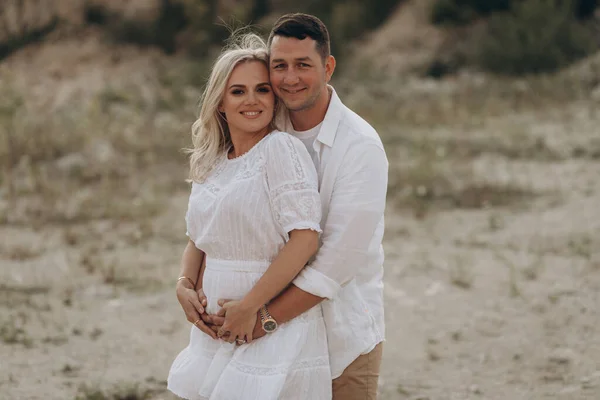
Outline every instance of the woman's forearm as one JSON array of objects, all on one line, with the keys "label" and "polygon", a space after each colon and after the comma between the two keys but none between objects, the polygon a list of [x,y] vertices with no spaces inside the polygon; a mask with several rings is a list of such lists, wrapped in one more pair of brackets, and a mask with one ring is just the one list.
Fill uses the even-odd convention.
[{"label": "woman's forearm", "polygon": [[251,312],[256,312],[263,305],[267,303],[287,287],[306,264],[311,256],[315,254],[318,248],[318,233],[311,230],[295,230],[290,233],[290,239],[285,245],[271,264],[267,270],[255,285],[241,301],[240,304],[246,309]]},{"label": "woman's forearm", "polygon": [[204,256],[202,258],[202,263],[197,277],[196,282],[195,288],[198,289],[202,288],[203,277],[206,266],[206,258],[205,253]]},{"label": "woman's forearm", "polygon": [[[205,253],[197,248],[191,240],[190,240],[186,246],[183,253],[182,258],[180,275],[189,278],[194,284],[194,289],[201,287],[201,281],[203,272],[204,258]],[[187,279],[180,281],[186,283]],[[192,285],[189,281],[188,284]]]}]

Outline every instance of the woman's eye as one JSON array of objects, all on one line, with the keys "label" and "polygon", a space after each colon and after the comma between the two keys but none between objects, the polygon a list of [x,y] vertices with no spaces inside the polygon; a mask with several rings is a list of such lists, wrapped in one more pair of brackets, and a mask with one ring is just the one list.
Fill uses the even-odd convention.
[{"label": "woman's eye", "polygon": [[238,95],[243,94],[243,91],[241,90],[235,90],[231,92],[234,95]]},{"label": "woman's eye", "polygon": [[263,88],[259,88],[258,91],[262,93],[269,93],[270,91],[270,89],[266,87],[261,87]]}]

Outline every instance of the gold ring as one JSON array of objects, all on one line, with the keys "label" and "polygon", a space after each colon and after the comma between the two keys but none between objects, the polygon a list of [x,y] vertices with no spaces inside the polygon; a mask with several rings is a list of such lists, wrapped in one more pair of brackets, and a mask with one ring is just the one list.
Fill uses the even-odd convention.
[{"label": "gold ring", "polygon": [[197,325],[197,323],[201,321],[201,319],[199,319],[194,322],[193,323],[196,327]]}]

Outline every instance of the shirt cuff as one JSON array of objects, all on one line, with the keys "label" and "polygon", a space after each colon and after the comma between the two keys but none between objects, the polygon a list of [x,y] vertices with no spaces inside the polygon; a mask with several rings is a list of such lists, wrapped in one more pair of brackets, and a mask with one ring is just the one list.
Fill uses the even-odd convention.
[{"label": "shirt cuff", "polygon": [[317,296],[329,299],[334,298],[342,287],[335,281],[324,274],[309,266],[306,266],[293,281],[294,285],[303,290],[316,296]]}]

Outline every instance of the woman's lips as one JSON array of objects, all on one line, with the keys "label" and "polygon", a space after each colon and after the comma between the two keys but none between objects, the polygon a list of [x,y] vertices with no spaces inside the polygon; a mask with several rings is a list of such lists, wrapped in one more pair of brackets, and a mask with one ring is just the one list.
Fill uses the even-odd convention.
[{"label": "woman's lips", "polygon": [[262,111],[245,111],[240,113],[245,117],[249,119],[253,119],[257,118],[261,115]]}]

